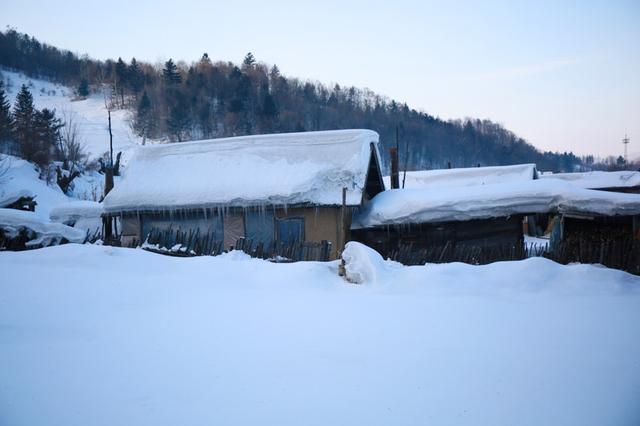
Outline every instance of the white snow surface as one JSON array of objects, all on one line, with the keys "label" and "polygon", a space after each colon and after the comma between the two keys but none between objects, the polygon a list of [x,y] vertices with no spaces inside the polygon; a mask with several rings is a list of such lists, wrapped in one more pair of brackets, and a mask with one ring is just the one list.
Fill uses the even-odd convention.
[{"label": "white snow surface", "polygon": [[0,208],[0,227],[8,236],[13,237],[23,228],[29,229],[33,231],[37,234],[36,238],[26,243],[29,246],[49,245],[53,241],[65,238],[70,242],[81,243],[85,240],[85,232],[59,223],[51,223],[45,220],[33,212],[13,209]]},{"label": "white snow surface", "polygon": [[[16,189],[9,191],[10,190],[5,191],[4,189],[0,189],[0,208],[6,207],[11,204],[23,198],[33,197],[33,193],[31,191],[24,189]],[[0,182],[0,185],[2,185],[2,182]]]},{"label": "white snow surface", "polygon": [[560,180],[539,179],[525,182],[486,185],[471,187],[451,187],[444,190],[430,189],[403,189],[389,190],[376,195],[354,219],[352,225],[354,229],[393,224],[459,221],[497,217],[507,217],[514,214],[529,214],[554,212],[594,216],[633,215],[640,214],[640,194],[625,194],[584,189]]},{"label": "white snow surface", "polygon": [[[109,150],[108,116],[103,93],[93,93],[85,100],[76,100],[72,89],[62,85],[44,80],[28,77],[22,73],[15,72],[4,69],[0,69],[1,74],[5,82],[9,101],[13,104],[22,84],[26,84],[33,96],[35,105],[38,109],[47,108],[56,110],[56,115],[61,118],[65,115],[72,115],[78,126],[80,141],[90,159],[97,159]],[[131,149],[142,143],[142,138],[138,137],[131,128],[129,111],[121,109],[111,112],[114,152],[123,151],[122,161],[126,162],[129,157]]]},{"label": "white snow surface", "polygon": [[139,147],[124,172],[122,181],[104,199],[105,211],[110,212],[162,209],[211,207],[229,205],[238,206],[311,203],[322,205],[340,205],[342,201],[342,188],[347,187],[347,205],[360,205],[371,152],[370,144],[378,145],[378,134],[369,130],[339,130],[333,131],[290,133],[227,138]]},{"label": "white snow surface", "polygon": [[21,193],[29,193],[34,196],[37,204],[35,210],[35,214],[45,221],[49,219],[50,211],[54,206],[68,202],[69,198],[62,192],[58,186],[54,184],[50,186],[43,180],[39,179],[36,167],[31,163],[17,157],[0,154],[0,161],[7,161],[9,165],[8,174],[2,178],[3,180],[0,185],[0,199],[7,197],[11,197]]},{"label": "white snow surface", "polygon": [[[404,189],[418,189],[483,185],[501,183],[507,183],[524,182],[533,180],[537,173],[535,164],[520,164],[518,165],[479,167],[444,169],[415,171],[407,171]],[[391,188],[390,179],[390,175],[383,178],[386,188]],[[401,188],[404,176],[404,172],[400,172],[399,178]]]},{"label": "white snow surface", "polygon": [[402,266],[398,263],[392,262],[386,262],[379,253],[365,245],[357,242],[351,241],[346,244],[341,256],[342,260],[344,261],[345,277],[350,283],[359,284],[367,283],[374,284],[384,279],[380,275],[386,273],[389,265],[394,265],[396,268]]},{"label": "white snow surface", "polygon": [[232,253],[221,257],[174,258],[131,249],[72,244],[25,252],[0,252],[0,399],[0,424],[7,425],[268,425],[566,425],[636,425],[640,423],[640,278],[618,271],[587,265],[562,266],[541,258],[479,266],[448,264],[407,267],[392,264],[376,274],[376,283],[350,284],[337,274],[338,262],[275,264]]},{"label": "white snow surface", "polygon": [[63,204],[56,207],[51,210],[50,217],[51,221],[73,226],[73,228],[80,229],[91,234],[102,231],[102,222],[101,215],[103,211],[102,204],[96,202],[84,200],[78,200]]},{"label": "white snow surface", "polygon": [[640,172],[634,171],[617,171],[613,172],[599,171],[593,171],[591,172],[561,173],[549,174],[543,174],[539,177],[546,179],[557,179],[569,182],[579,187],[591,189],[616,188],[623,188],[636,187],[640,186]]},{"label": "white snow surface", "polygon": [[85,200],[79,200],[77,201],[72,201],[60,205],[53,208],[50,213],[50,219],[53,221],[62,223],[68,221],[72,221],[84,218],[100,218],[103,210],[102,208],[102,204],[97,202]]}]

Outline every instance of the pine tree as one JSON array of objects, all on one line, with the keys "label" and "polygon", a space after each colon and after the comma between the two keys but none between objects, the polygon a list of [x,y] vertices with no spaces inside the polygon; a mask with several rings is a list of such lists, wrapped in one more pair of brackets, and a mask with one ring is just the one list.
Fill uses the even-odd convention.
[{"label": "pine tree", "polygon": [[190,111],[184,96],[178,96],[174,104],[170,106],[169,113],[166,122],[168,132],[171,138],[179,142],[184,141],[184,135],[190,124]]},{"label": "pine tree", "polygon": [[36,111],[33,102],[33,97],[26,85],[23,84],[20,91],[17,96],[15,101],[13,115],[14,121],[15,137],[20,147],[23,158],[30,161],[34,161],[39,148],[37,145],[37,136],[35,131],[35,121]]},{"label": "pine tree", "polygon": [[170,59],[165,63],[165,67],[162,71],[162,77],[165,84],[169,86],[181,83],[182,79],[177,67],[171,59]]},{"label": "pine tree", "polygon": [[131,90],[136,96],[142,89],[144,85],[144,74],[141,69],[135,58],[132,58],[131,64],[128,69],[128,80],[129,86]]},{"label": "pine tree", "polygon": [[7,141],[12,140],[13,136],[14,122],[12,114],[11,115],[10,105],[5,92],[3,83],[0,79],[0,143]]},{"label": "pine tree", "polygon": [[263,97],[262,110],[262,115],[269,119],[273,119],[278,115],[278,111],[277,106],[271,94],[267,92]]},{"label": "pine tree", "polygon": [[121,58],[118,58],[115,68],[116,80],[117,78],[116,85],[116,91],[120,94],[121,100],[121,106],[124,107],[124,90],[128,83],[127,66]]},{"label": "pine tree", "polygon": [[145,140],[149,133],[152,127],[153,118],[153,114],[151,102],[149,97],[146,91],[144,91],[137,108],[136,115],[135,127],[138,134]]},{"label": "pine tree", "polygon": [[80,83],[77,90],[79,96],[85,98],[89,95],[89,88],[87,79],[83,78]]},{"label": "pine tree", "polygon": [[255,64],[256,60],[254,56],[251,52],[248,52],[244,58],[243,63],[242,65],[243,69],[248,69],[252,68]]},{"label": "pine tree", "polygon": [[34,160],[37,164],[45,165],[50,162],[51,156],[61,139],[60,134],[60,129],[64,126],[59,118],[56,117],[55,110],[45,108],[40,111],[36,110],[34,127],[37,146],[37,151]]}]

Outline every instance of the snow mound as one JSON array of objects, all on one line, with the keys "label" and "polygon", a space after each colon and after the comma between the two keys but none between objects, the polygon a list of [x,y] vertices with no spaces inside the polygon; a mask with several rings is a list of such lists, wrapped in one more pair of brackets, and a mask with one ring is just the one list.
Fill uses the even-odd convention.
[{"label": "snow mound", "polygon": [[44,220],[48,220],[51,209],[55,206],[68,202],[69,198],[64,194],[60,188],[54,185],[50,186],[44,181],[40,179],[36,166],[24,160],[14,156],[0,154],[0,161],[6,161],[9,165],[7,174],[2,177],[3,181],[0,187],[0,199],[7,197],[12,197],[18,194],[29,194],[34,197],[37,204],[35,210],[35,214]]},{"label": "snow mound", "polygon": [[26,231],[32,234],[32,239],[26,243],[26,247],[36,247],[54,245],[66,240],[75,243],[83,243],[85,239],[85,232],[59,223],[50,223],[45,221],[39,216],[32,212],[10,209],[4,209],[0,208],[0,229],[2,229],[7,237],[14,238],[19,235],[21,231]]},{"label": "snow mound", "polygon": [[347,243],[342,254],[342,259],[344,263],[345,277],[347,281],[357,284],[372,283],[376,283],[383,280],[381,280],[390,267],[400,265],[395,262],[389,261],[385,261],[381,255],[373,249],[358,242],[352,241]]},{"label": "snow mound", "polygon": [[10,191],[4,192],[0,192],[0,208],[3,208],[23,198],[29,198],[33,197],[33,193],[29,190],[23,189],[19,189],[8,192]]}]

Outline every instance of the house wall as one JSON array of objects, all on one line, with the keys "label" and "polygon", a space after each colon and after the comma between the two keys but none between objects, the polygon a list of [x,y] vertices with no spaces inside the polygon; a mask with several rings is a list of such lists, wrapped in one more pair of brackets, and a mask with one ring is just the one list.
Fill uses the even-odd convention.
[{"label": "house wall", "polygon": [[[332,244],[330,257],[335,260],[349,237],[348,232],[350,225],[352,213],[352,208],[345,208],[344,215],[341,215],[341,207],[303,207],[299,208],[276,208],[273,212],[274,220],[278,219],[300,217],[304,219],[304,241],[319,242],[326,240]],[[130,245],[135,241],[140,242],[146,237],[143,233],[143,229],[148,227],[151,220],[160,226],[170,226],[174,229],[180,228],[184,230],[195,223],[192,215],[161,215],[138,214],[134,215],[123,215],[122,221],[121,244]],[[238,239],[245,236],[245,215],[242,209],[230,209],[223,217],[223,231],[224,247],[228,248],[235,245]],[[213,222],[213,215],[208,219],[198,218],[198,228],[207,227],[208,221]],[[344,223],[341,223],[341,217],[344,217]],[[277,234],[272,237],[277,238]]]},{"label": "house wall", "polygon": [[122,246],[128,247],[141,242],[141,230],[140,221],[138,215],[123,215],[121,218],[121,239],[120,239]]},{"label": "house wall", "polygon": [[554,219],[554,227],[551,237],[551,259],[564,264],[572,262],[589,263],[599,263],[611,268],[621,269],[636,274],[640,274],[640,216],[586,217],[582,218],[560,215]]},{"label": "house wall", "polygon": [[296,217],[300,217],[304,218],[305,226],[305,241],[319,242],[326,240],[332,242],[331,259],[337,259],[339,250],[341,251],[348,236],[345,236],[344,230],[349,228],[351,215],[350,211],[345,211],[345,224],[341,225],[341,207],[307,207],[303,208],[281,209],[276,210],[276,218]]},{"label": "house wall", "polygon": [[[409,247],[411,251],[441,249],[446,246],[450,248],[457,246],[462,247],[474,247],[487,249],[511,246],[518,247],[523,246],[522,217],[518,215],[509,217],[479,220],[442,222],[436,223],[408,224],[353,230],[352,235],[355,240],[363,243],[375,249],[384,257],[393,257],[402,247],[403,251]],[[501,251],[497,251],[496,257],[500,255]]]}]

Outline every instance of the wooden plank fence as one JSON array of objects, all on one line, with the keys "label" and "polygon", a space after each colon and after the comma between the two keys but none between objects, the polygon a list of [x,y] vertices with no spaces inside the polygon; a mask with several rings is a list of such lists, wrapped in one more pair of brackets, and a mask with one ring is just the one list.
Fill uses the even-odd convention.
[{"label": "wooden plank fence", "polygon": [[[289,243],[274,241],[266,245],[262,242],[256,242],[247,238],[239,238],[234,247],[224,247],[223,241],[216,239],[214,233],[200,233],[200,229],[192,230],[182,230],[169,228],[164,229],[152,228],[146,239],[143,248],[150,251],[175,256],[187,256],[218,255],[232,249],[240,250],[254,257],[279,262],[308,261],[329,261],[332,244],[328,241],[317,242],[301,241],[293,241]],[[134,241],[131,246],[137,246],[140,242]]]}]

